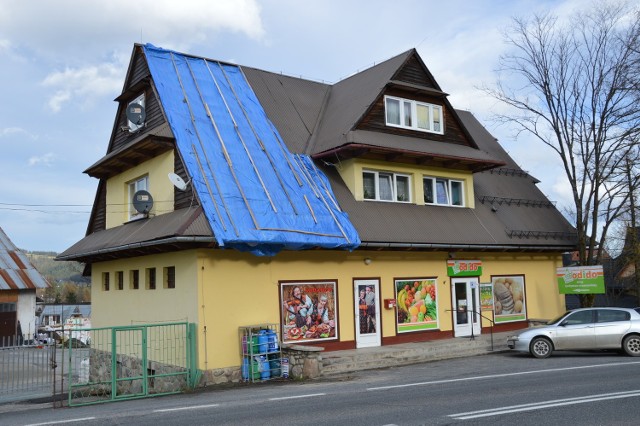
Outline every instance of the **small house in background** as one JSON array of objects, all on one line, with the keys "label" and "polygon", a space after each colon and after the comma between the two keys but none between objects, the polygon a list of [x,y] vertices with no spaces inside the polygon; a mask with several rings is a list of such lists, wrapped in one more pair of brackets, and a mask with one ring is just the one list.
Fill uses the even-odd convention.
[{"label": "small house in background", "polygon": [[0,342],[6,341],[15,336],[32,336],[35,332],[37,327],[36,320],[36,290],[49,287],[49,283],[45,279],[35,268],[24,253],[19,251],[0,227]]},{"label": "small house in background", "polygon": [[80,303],[78,304],[44,304],[39,307],[38,328],[47,327],[59,327],[64,324],[73,323],[90,323],[91,313],[91,303]]}]

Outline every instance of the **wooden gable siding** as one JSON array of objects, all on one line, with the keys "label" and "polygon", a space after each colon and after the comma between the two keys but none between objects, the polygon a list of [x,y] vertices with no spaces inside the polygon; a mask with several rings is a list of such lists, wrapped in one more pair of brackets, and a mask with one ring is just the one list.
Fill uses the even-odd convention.
[{"label": "wooden gable siding", "polygon": [[95,199],[89,224],[87,230],[87,235],[106,229],[106,180],[101,179],[98,185]]},{"label": "wooden gable siding", "polygon": [[[151,87],[150,72],[146,62],[142,54],[137,54],[134,61],[129,80],[126,85],[124,93],[118,98],[120,103],[116,120],[116,130],[110,152],[117,149],[143,134],[146,129],[152,129],[167,122],[165,118],[155,92]],[[146,115],[145,126],[138,132],[132,133],[127,130],[120,130],[128,125],[128,120],[126,114],[126,108],[130,102],[143,93],[145,94],[145,111]]]},{"label": "wooden gable siding", "polygon": [[418,59],[416,55],[412,55],[407,61],[403,67],[399,69],[392,79],[427,87],[432,89],[439,90],[438,86],[433,80],[425,71],[422,64]]},{"label": "wooden gable siding", "polygon": [[[194,194],[193,187],[190,182],[184,191],[174,188],[174,211],[183,208],[187,208],[191,206],[198,206],[199,202],[198,197]],[[189,181],[190,177],[185,169],[184,164],[177,150],[174,153],[174,172],[187,181]]]},{"label": "wooden gable siding", "polygon": [[[389,89],[382,94],[376,101],[365,116],[358,124],[356,128],[360,130],[365,130],[389,133],[399,135],[426,139],[448,143],[463,145],[472,146],[457,120],[455,120],[453,113],[448,107],[442,98],[425,95],[413,92],[409,93],[400,89]],[[387,126],[385,116],[384,95],[392,96],[424,102],[443,106],[444,124],[444,135],[439,134]]]}]

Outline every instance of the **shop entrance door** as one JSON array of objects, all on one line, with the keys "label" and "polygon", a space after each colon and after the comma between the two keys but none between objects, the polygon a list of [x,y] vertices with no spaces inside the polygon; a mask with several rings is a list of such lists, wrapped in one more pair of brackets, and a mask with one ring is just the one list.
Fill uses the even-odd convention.
[{"label": "shop entrance door", "polygon": [[452,278],[452,301],[454,337],[462,337],[478,335],[481,333],[480,320],[479,285],[477,277],[467,277],[463,278]]},{"label": "shop entrance door", "polygon": [[361,279],[354,282],[355,316],[356,322],[355,326],[356,348],[381,346],[380,315],[379,280],[375,279]]}]

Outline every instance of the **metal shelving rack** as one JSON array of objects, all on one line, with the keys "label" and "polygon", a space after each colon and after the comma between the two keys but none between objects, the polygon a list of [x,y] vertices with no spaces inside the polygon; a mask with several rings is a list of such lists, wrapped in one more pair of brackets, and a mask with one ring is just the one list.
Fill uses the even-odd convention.
[{"label": "metal shelving rack", "polygon": [[272,379],[282,377],[282,361],[281,342],[278,330],[278,325],[266,323],[239,327],[240,346],[240,350],[242,362],[241,367],[241,373],[243,381],[252,382],[258,382]]}]

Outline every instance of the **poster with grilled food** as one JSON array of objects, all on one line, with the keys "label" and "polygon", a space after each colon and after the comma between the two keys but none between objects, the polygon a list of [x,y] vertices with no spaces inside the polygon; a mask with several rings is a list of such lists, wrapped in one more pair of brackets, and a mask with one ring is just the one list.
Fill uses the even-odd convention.
[{"label": "poster with grilled food", "polygon": [[503,276],[492,276],[494,313],[495,324],[526,320],[525,280],[523,275],[505,275]]},{"label": "poster with grilled food", "polygon": [[280,283],[281,300],[282,336],[283,343],[291,343],[312,342],[337,339],[337,332],[336,285],[335,281],[327,281],[323,282],[294,282]]}]

